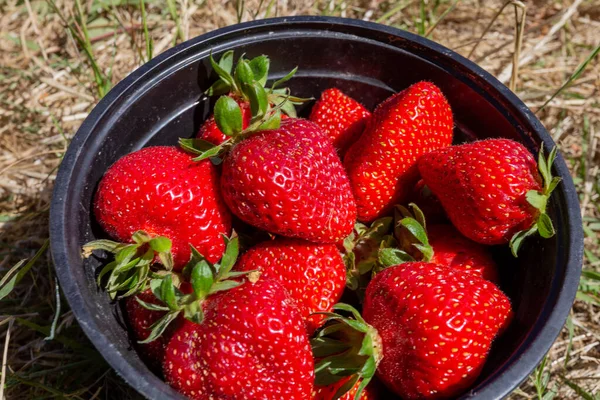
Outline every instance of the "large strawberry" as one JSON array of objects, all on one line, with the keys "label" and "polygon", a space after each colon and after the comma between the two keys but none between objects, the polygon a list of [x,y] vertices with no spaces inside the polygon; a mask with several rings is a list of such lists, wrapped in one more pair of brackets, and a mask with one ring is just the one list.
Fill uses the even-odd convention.
[{"label": "large strawberry", "polygon": [[314,313],[331,311],[333,305],[338,302],[342,294],[346,281],[346,269],[341,256],[335,245],[329,244],[315,244],[296,239],[288,239],[283,238],[261,243],[248,250],[240,259],[234,269],[241,271],[260,270],[263,278],[270,278],[278,280],[285,288],[297,303],[300,311],[306,322],[309,335],[320,326],[325,316],[320,315],[310,315]]},{"label": "large strawberry", "polygon": [[388,268],[376,275],[368,286],[363,311],[364,320],[378,331],[382,344],[382,357],[377,370],[377,376],[392,390],[404,399],[438,399],[455,397],[472,385],[483,367],[492,342],[499,331],[505,327],[511,317],[511,307],[508,298],[492,283],[446,266],[419,262],[410,262]]},{"label": "large strawberry", "polygon": [[369,222],[389,212],[395,204],[404,202],[418,179],[417,161],[421,155],[433,150],[449,146],[452,141],[453,119],[449,104],[438,87],[429,82],[419,82],[387,99],[376,108],[363,134],[350,148],[344,159],[344,165],[347,169],[357,203],[359,221]]},{"label": "large strawberry", "polygon": [[175,147],[159,146],[146,148],[124,156],[109,168],[100,182],[94,201],[94,211],[97,221],[109,235],[123,242],[130,242],[133,234],[140,229],[152,236],[163,236],[171,239],[174,269],[179,270],[190,260],[190,244],[197,248],[209,261],[217,261],[221,256],[225,247],[221,235],[230,233],[231,217],[223,202],[218,183],[218,174],[216,168],[208,161],[194,162],[191,155]]},{"label": "large strawberry", "polygon": [[166,381],[177,390],[192,399],[206,400],[215,399],[245,400],[250,399],[278,400],[282,399],[305,400],[312,396],[314,375],[312,354],[302,318],[293,301],[281,284],[274,280],[260,278],[256,283],[246,282],[232,289],[212,295],[201,305],[204,316],[200,325],[187,321],[176,331],[168,345],[163,366],[163,371]]},{"label": "large strawberry", "polygon": [[552,223],[546,212],[546,207],[550,194],[559,182],[560,178],[552,178],[551,167],[556,155],[555,148],[546,160],[541,150],[539,155],[538,166],[529,151],[522,144],[506,139],[488,139],[435,151],[423,156],[419,161],[419,169],[426,184],[440,200],[453,225],[464,235],[470,239],[483,244],[504,244],[510,241],[512,252],[516,255],[519,247],[524,238],[537,232],[544,238],[550,237],[555,233]]},{"label": "large strawberry", "polygon": [[233,213],[249,224],[276,234],[324,243],[335,243],[350,233],[356,217],[356,207],[347,176],[332,144],[315,124],[309,121],[291,118],[281,121],[280,127],[257,132],[235,144],[223,162],[221,186],[225,201]]},{"label": "large strawberry", "polygon": [[355,142],[365,129],[365,125],[371,114],[367,109],[358,102],[345,94],[340,90],[336,88],[331,88],[322,92],[321,96],[312,109],[309,119],[321,127],[324,132],[331,140],[341,156],[343,156],[350,145]]}]

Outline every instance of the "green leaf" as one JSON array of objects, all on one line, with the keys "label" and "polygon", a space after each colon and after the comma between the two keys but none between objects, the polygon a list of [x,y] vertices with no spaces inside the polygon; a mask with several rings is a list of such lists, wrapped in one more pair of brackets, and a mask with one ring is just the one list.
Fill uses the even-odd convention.
[{"label": "green leaf", "polygon": [[86,243],[83,247],[83,254],[90,253],[94,250],[102,250],[114,253],[121,249],[124,245],[120,243],[114,241],[102,239],[100,240],[93,241]]},{"label": "green leaf", "polygon": [[250,105],[251,111],[253,117],[265,115],[269,105],[267,94],[264,88],[260,83],[256,82],[244,86],[245,92],[248,96],[250,101]]},{"label": "green leaf", "polygon": [[223,240],[224,238],[226,244],[226,248],[221,260],[220,265],[217,276],[217,279],[220,279],[229,273],[233,267],[236,261],[239,254],[239,239],[237,236],[231,239],[230,239],[223,235]]},{"label": "green leaf", "polygon": [[161,299],[160,295],[160,291],[162,283],[163,283],[163,279],[159,279],[151,279],[149,283],[150,288],[152,292],[156,298]]},{"label": "green leaf", "polygon": [[422,226],[426,234],[426,222],[425,217],[421,209],[415,203],[411,203],[408,205],[412,208],[414,216],[417,221]]},{"label": "green leaf", "polygon": [[255,79],[261,86],[265,85],[267,80],[270,63],[269,57],[262,55],[250,60],[249,65],[252,70]]},{"label": "green leaf", "polygon": [[389,267],[401,264],[407,262],[415,261],[414,258],[407,253],[399,249],[393,248],[384,248],[379,250],[379,263],[385,267]]},{"label": "green leaf", "polygon": [[151,332],[147,338],[141,341],[138,341],[138,343],[143,344],[149,343],[155,340],[162,335],[170,323],[176,319],[180,313],[180,311],[171,311],[154,323],[154,324],[150,326]]},{"label": "green leaf", "polygon": [[138,244],[132,244],[124,247],[117,252],[115,256],[115,260],[117,264],[121,264],[128,263],[131,259],[137,252],[138,248]]},{"label": "green leaf", "polygon": [[167,252],[162,252],[158,255],[160,260],[162,264],[165,268],[166,270],[170,271],[173,269],[174,263],[173,256],[171,252]]},{"label": "green leaf", "polygon": [[286,102],[282,104],[281,109],[282,112],[288,116],[292,118],[297,118],[297,113],[295,107],[293,103],[289,101],[286,101]]},{"label": "green leaf", "polygon": [[334,339],[325,337],[318,337],[310,340],[313,354],[314,358],[321,358],[340,353],[347,350],[351,347],[348,343],[345,343],[339,340]]},{"label": "green leaf", "polygon": [[231,85],[227,82],[223,80],[219,79],[207,89],[204,93],[208,96],[218,96],[226,94],[230,92],[231,90]]},{"label": "green leaf", "polygon": [[194,301],[187,305],[184,309],[184,317],[190,321],[199,324],[203,321],[204,316],[203,311],[201,305],[199,301]]},{"label": "green leaf", "polygon": [[[355,375],[351,377],[351,378],[338,388],[338,389],[331,400],[336,400],[340,398],[345,394],[352,389],[360,377],[359,375]],[[355,399],[359,399],[357,398],[355,397]]]},{"label": "green leaf", "polygon": [[544,182],[545,183],[550,181],[550,178],[548,174],[549,169],[545,156],[544,148],[543,144],[540,146],[540,150],[538,156],[538,168]]},{"label": "green leaf", "polygon": [[288,81],[294,76],[298,69],[298,67],[295,67],[295,68],[283,77],[278,80],[274,82],[271,88],[271,90],[272,92],[275,88]]},{"label": "green leaf", "polygon": [[201,161],[209,158],[212,160],[213,158],[218,156],[224,149],[222,145],[224,145],[222,143],[221,145],[212,147],[212,148],[204,152],[197,157],[194,158],[193,161]]},{"label": "green leaf", "polygon": [[425,245],[429,245],[427,235],[423,226],[416,220],[412,218],[405,218],[400,221],[400,224],[408,230],[420,243]]},{"label": "green leaf", "polygon": [[250,66],[246,60],[242,59],[238,61],[235,72],[234,77],[239,86],[243,88],[247,85],[251,85],[254,81],[254,75],[252,70]]},{"label": "green leaf", "polygon": [[281,116],[279,112],[275,112],[272,116],[262,123],[256,128],[256,131],[267,130],[271,130],[278,129],[280,126],[281,120]]},{"label": "green leaf", "polygon": [[216,63],[211,54],[209,57],[210,62],[212,67],[220,78],[221,79],[232,87],[236,85],[235,84],[231,75],[231,69],[228,71],[223,68],[218,64]]},{"label": "green leaf", "polygon": [[160,253],[164,252],[168,252],[172,249],[172,244],[171,240],[165,237],[159,236],[161,237],[156,237],[150,240],[149,244],[151,248],[155,251]]},{"label": "green leaf", "polygon": [[151,236],[147,233],[144,231],[140,230],[135,232],[132,236],[133,241],[138,244],[143,244],[148,242],[151,240]]},{"label": "green leaf", "polygon": [[214,281],[213,271],[207,261],[203,260],[193,268],[191,276],[191,284],[193,288],[195,294],[198,299],[204,299],[208,294]]},{"label": "green leaf", "polygon": [[541,237],[545,238],[549,238],[555,235],[555,230],[552,222],[550,218],[546,213],[542,213],[538,218],[537,227]]},{"label": "green leaf", "polygon": [[163,311],[167,312],[171,310],[167,307],[151,303],[146,302],[142,300],[138,297],[136,295],[135,300],[144,308],[153,311]]},{"label": "green leaf", "polygon": [[229,50],[224,53],[221,57],[218,64],[221,69],[229,74],[231,73],[233,66],[234,52],[233,50]]},{"label": "green leaf", "polygon": [[354,400],[360,400],[362,394],[364,390],[370,382],[371,380],[371,378],[365,378],[363,375],[363,379],[362,379],[356,392],[354,398]]},{"label": "green leaf", "polygon": [[14,288],[30,270],[40,257],[44,254],[48,247],[50,241],[46,240],[42,246],[29,261],[23,260],[20,261],[8,271],[0,281],[0,300],[1,300],[11,293]]},{"label": "green leaf", "polygon": [[189,139],[180,138],[178,142],[181,148],[191,153],[196,154],[202,154],[207,151],[215,147],[215,144],[202,139],[193,138]]},{"label": "green leaf", "polygon": [[179,309],[179,305],[177,304],[177,300],[175,292],[175,287],[173,283],[171,274],[167,274],[163,279],[160,289],[160,297],[159,299],[163,301],[170,309],[175,311]]},{"label": "green leaf", "polygon": [[211,288],[209,294],[213,294],[220,291],[225,291],[239,286],[243,284],[243,282],[236,281],[232,280],[222,280],[224,281],[219,281],[214,283]]},{"label": "green leaf", "polygon": [[548,198],[545,194],[542,194],[534,190],[529,190],[526,194],[526,198],[529,204],[543,213],[545,211]]},{"label": "green leaf", "polygon": [[331,308],[336,311],[340,310],[344,311],[349,312],[353,315],[355,319],[361,323],[366,325],[366,321],[362,318],[361,314],[355,308],[350,305],[343,303],[337,303]]},{"label": "green leaf", "polygon": [[216,123],[220,131],[229,137],[242,131],[242,112],[237,102],[229,96],[221,96],[216,102],[214,110],[214,117]]},{"label": "green leaf", "polygon": [[525,239],[529,236],[533,235],[538,230],[537,224],[534,224],[529,230],[525,230],[515,233],[509,242],[509,246],[514,257],[518,257],[518,251],[524,239]]},{"label": "green leaf", "polygon": [[108,273],[112,271],[113,271],[117,264],[116,261],[112,261],[102,268],[96,280],[98,286],[101,286],[101,282],[103,277]]},{"label": "green leaf", "polygon": [[550,183],[547,188],[546,194],[549,195],[550,195],[557,186],[561,181],[562,179],[559,177],[553,177]]}]

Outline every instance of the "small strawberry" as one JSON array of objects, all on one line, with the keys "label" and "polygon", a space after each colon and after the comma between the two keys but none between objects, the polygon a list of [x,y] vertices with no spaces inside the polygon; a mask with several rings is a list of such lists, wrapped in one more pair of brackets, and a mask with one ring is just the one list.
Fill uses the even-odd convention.
[{"label": "small strawberry", "polygon": [[556,155],[556,147],[546,160],[541,149],[537,166],[533,157],[523,145],[509,139],[489,139],[438,150],[425,155],[419,161],[419,169],[426,184],[439,199],[453,224],[464,236],[476,242],[489,245],[509,243],[515,256],[524,238],[538,232],[545,238],[553,236],[554,232],[552,222],[546,212],[546,206],[551,193],[559,182],[561,178],[552,178],[551,167]]},{"label": "small strawberry", "polygon": [[494,283],[498,283],[498,273],[496,265],[491,255],[485,246],[472,241],[463,236],[451,225],[429,225],[427,231],[429,238],[429,243],[433,250],[433,255],[429,262],[456,268],[473,274]]},{"label": "small strawberry", "polygon": [[[252,122],[252,118],[256,116],[257,108],[252,105],[257,103],[257,93],[265,93],[267,101],[272,105],[277,105],[283,102],[286,97],[287,89],[272,90],[266,93],[264,87],[267,80],[270,63],[269,58],[265,54],[247,61],[242,55],[233,72],[233,51],[226,51],[218,63],[210,56],[211,65],[219,78],[205,93],[208,97],[225,94],[233,99],[237,104],[241,112],[242,120],[241,130],[245,130]],[[203,124],[195,137],[216,145],[220,145],[227,140],[230,135],[222,132],[216,123],[215,115],[211,115]],[[297,117],[293,102],[287,101],[281,108],[283,118],[288,116]],[[306,99],[292,98],[298,103],[302,103]],[[295,72],[295,70],[288,74],[287,80],[291,78]]]},{"label": "small strawberry", "polygon": [[221,186],[225,201],[232,212],[247,223],[273,233],[323,243],[335,243],[349,234],[356,218],[356,207],[347,176],[333,146],[315,124],[305,120],[291,118],[280,122],[280,127],[257,132],[235,144],[223,163]]},{"label": "small strawberry", "polygon": [[408,197],[409,199],[409,203],[414,203],[421,209],[429,224],[440,224],[448,222],[448,219],[440,201],[426,185],[424,181],[421,178],[416,184]]},{"label": "small strawberry", "polygon": [[323,323],[324,315],[310,315],[310,313],[331,311],[334,304],[338,302],[342,295],[346,280],[346,270],[341,256],[335,245],[314,244],[300,240],[283,238],[261,243],[249,249],[240,259],[234,268],[239,271],[259,270],[263,278],[275,279],[281,283],[296,302],[301,313],[306,322],[309,335]]},{"label": "small strawberry", "polygon": [[[134,296],[128,297],[124,300],[124,304],[128,321],[133,333],[134,338],[138,341],[143,341],[150,336],[152,325],[162,318],[166,312],[164,311],[150,310],[142,305],[144,303],[157,306],[161,306],[162,302],[156,298],[151,289],[147,289]],[[169,330],[156,340],[143,344],[137,343],[138,352],[143,360],[154,370],[160,370],[164,356],[166,346],[177,324],[169,326]],[[185,293],[191,293],[190,284],[183,282],[180,289]]]},{"label": "small strawberry", "polygon": [[343,156],[350,145],[355,142],[365,129],[366,123],[371,114],[367,109],[355,100],[345,94],[337,88],[331,88],[326,90],[322,93],[320,98],[312,108],[309,120],[315,122],[331,140],[341,156]]},{"label": "small strawberry", "polygon": [[256,283],[247,282],[226,291],[216,293],[206,299],[202,305],[204,317],[200,325],[187,321],[174,334],[168,345],[163,365],[163,371],[166,381],[177,390],[189,398],[201,400],[218,399],[242,400],[253,399],[276,400],[307,400],[312,396],[314,375],[312,354],[302,318],[293,301],[282,286],[274,280],[260,278]]},{"label": "small strawberry", "polygon": [[499,331],[505,327],[511,317],[511,307],[508,299],[493,283],[445,266],[420,262],[410,262],[388,268],[377,274],[368,286],[363,311],[364,320],[378,331],[382,344],[382,358],[377,369],[377,375],[386,386],[405,399],[438,399],[455,397],[472,385],[483,367],[492,342]]},{"label": "small strawberry", "polygon": [[[228,136],[222,133],[219,129],[215,121],[214,115],[211,115],[203,124],[196,136],[198,139],[202,139],[213,144],[217,145],[221,144],[228,139]],[[242,112],[242,129],[246,129],[250,123],[251,117],[251,111],[248,103],[240,100],[236,100]]]},{"label": "small strawberry", "polygon": [[344,158],[344,165],[348,173],[356,199],[358,211],[358,219],[363,222],[369,222],[388,213],[396,203],[404,203],[418,179],[417,161],[420,156],[433,150],[449,146],[452,141],[453,119],[449,104],[438,87],[429,82],[418,82],[405,90],[390,97],[376,108],[363,134],[350,148]]},{"label": "small strawberry", "polygon": [[94,201],[94,213],[99,224],[110,236],[123,242],[132,242],[132,235],[139,230],[146,232],[150,237],[159,236],[167,237],[172,242],[173,268],[179,271],[190,259],[190,244],[197,248],[208,260],[215,261],[221,257],[225,246],[220,235],[229,234],[231,227],[231,216],[223,203],[218,182],[218,174],[216,168],[208,160],[196,163],[189,154],[175,147],[158,146],[145,148],[124,156],[111,166],[100,181]]}]

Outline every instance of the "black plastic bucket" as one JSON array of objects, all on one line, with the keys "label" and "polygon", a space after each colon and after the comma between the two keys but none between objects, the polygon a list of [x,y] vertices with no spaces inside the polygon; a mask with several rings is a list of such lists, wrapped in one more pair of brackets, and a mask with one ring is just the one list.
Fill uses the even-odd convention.
[{"label": "black plastic bucket", "polygon": [[[391,93],[422,79],[430,80],[442,88],[454,110],[458,137],[506,137],[520,141],[536,154],[542,142],[548,151],[555,144],[534,114],[506,87],[471,61],[427,39],[393,28],[357,20],[317,17],[289,17],[264,20],[232,26],[214,31],[186,42],[164,53],[138,69],[117,85],[94,109],[76,134],[61,165],[55,187],[51,211],[51,243],[54,260],[64,294],[83,329],[104,357],[127,382],[148,398],[157,399],[182,398],[149,370],[138,357],[120,320],[119,310],[96,285],[94,274],[101,262],[93,259],[82,260],[81,245],[103,235],[93,220],[91,204],[95,187],[108,167],[123,155],[147,145],[176,144],[178,137],[193,137],[213,105],[201,95],[214,78],[208,60],[210,51],[217,57],[229,48],[251,57],[265,53],[271,57],[271,77],[278,77],[298,65],[300,70],[289,85],[296,95],[317,97],[323,89],[336,86],[371,108]],[[549,240],[528,239],[517,260],[500,251],[501,286],[514,302],[515,318],[507,332],[495,343],[483,373],[473,389],[461,398],[498,399],[507,395],[527,377],[551,346],[565,322],[576,293],[582,264],[583,236],[578,197],[564,161],[559,155],[554,167],[554,174],[564,179],[552,196],[550,211],[558,234]]]}]

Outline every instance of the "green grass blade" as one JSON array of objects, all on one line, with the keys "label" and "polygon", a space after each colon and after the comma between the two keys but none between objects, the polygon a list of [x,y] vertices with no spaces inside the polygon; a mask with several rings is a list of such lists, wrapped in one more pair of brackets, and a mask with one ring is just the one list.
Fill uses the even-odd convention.
[{"label": "green grass blade", "polygon": [[150,61],[153,57],[153,41],[149,34],[148,26],[147,21],[147,16],[145,8],[145,0],[140,0],[140,5],[142,20],[142,24],[144,36],[146,47],[146,61]]}]

